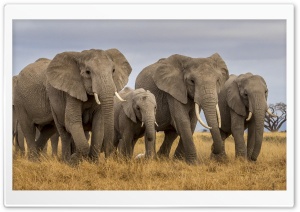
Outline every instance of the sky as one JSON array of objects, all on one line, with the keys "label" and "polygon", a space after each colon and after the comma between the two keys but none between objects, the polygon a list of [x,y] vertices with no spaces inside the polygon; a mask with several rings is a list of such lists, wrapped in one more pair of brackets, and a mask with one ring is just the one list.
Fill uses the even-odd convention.
[{"label": "sky", "polygon": [[[268,103],[286,102],[286,22],[282,20],[13,20],[13,75],[17,74],[27,65],[42,57],[52,59],[56,54],[66,51],[80,51],[88,49],[104,49],[117,48],[123,53],[132,67],[132,71],[127,86],[134,88],[135,79],[139,72],[147,66],[154,63],[161,58],[165,58],[174,54],[180,54],[192,57],[208,57],[215,53],[219,53],[227,65],[230,74],[240,74],[249,72],[260,75],[265,79],[269,90]],[[196,130],[203,130],[202,126],[198,124]],[[284,124],[281,130],[286,129]]]}]

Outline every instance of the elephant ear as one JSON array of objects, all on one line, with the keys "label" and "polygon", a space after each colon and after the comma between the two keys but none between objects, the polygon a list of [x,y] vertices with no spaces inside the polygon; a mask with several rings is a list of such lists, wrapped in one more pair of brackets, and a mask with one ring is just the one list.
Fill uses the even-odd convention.
[{"label": "elephant ear", "polygon": [[156,65],[158,65],[152,77],[157,87],[161,90],[168,93],[177,100],[184,104],[186,104],[188,100],[187,99],[187,90],[185,85],[184,80],[183,72],[178,65],[179,63],[175,65],[174,66],[172,62],[171,64],[168,60],[161,61]]},{"label": "elephant ear", "polygon": [[78,57],[80,53],[76,52],[66,52],[57,54],[54,58],[50,63],[46,71],[47,80],[50,84],[50,85],[59,90],[63,91],[67,93],[71,96],[82,101],[87,101],[88,99],[86,91],[81,78],[80,71],[76,57]]},{"label": "elephant ear", "polygon": [[208,58],[210,59],[213,66],[222,77],[219,79],[221,80],[220,82],[221,88],[229,78],[229,74],[228,69],[224,61],[218,53],[216,53],[212,55]]},{"label": "elephant ear", "polygon": [[252,73],[248,72],[249,73],[242,74],[237,77],[236,81],[239,88],[239,89],[243,89],[243,85],[244,85],[246,80],[250,80],[248,79],[254,76]]},{"label": "elephant ear", "polygon": [[[227,92],[226,99],[228,106],[238,114],[242,116],[246,116],[246,109],[240,96],[239,88],[235,78],[234,80],[229,79],[230,81],[230,82],[227,88],[227,85],[226,86]],[[228,80],[226,83],[226,84],[229,82]]]},{"label": "elephant ear", "polygon": [[136,116],[134,111],[133,106],[132,98],[133,92],[131,92],[126,95],[121,97],[127,101],[122,102],[122,107],[124,112],[129,119],[135,123],[137,123],[137,121]]},{"label": "elephant ear", "polygon": [[128,83],[128,79],[132,69],[130,65],[125,57],[119,50],[115,49],[108,49],[110,50],[106,50],[106,52],[115,64],[115,70],[113,73],[113,78],[117,91],[118,92],[123,89],[126,84]]}]

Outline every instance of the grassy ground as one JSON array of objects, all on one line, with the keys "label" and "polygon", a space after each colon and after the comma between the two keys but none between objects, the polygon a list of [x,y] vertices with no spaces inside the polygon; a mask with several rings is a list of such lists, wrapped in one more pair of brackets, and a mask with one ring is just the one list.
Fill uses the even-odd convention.
[{"label": "grassy ground", "polygon": [[[234,154],[235,149],[232,137],[226,139],[226,151],[229,158],[229,162],[225,164],[220,164],[214,161],[209,158],[212,141],[209,133],[195,133],[194,138],[200,164],[191,166],[182,161],[174,160],[170,157],[170,160],[159,160],[149,161],[139,160],[124,161],[111,159],[105,160],[102,155],[98,164],[93,164],[86,161],[82,162],[78,167],[73,168],[51,157],[43,158],[41,162],[37,163],[31,162],[25,158],[18,155],[14,155],[13,166],[13,189],[16,190],[286,190],[286,133],[265,133],[262,149],[257,162],[251,162],[236,160]],[[137,142],[134,153],[134,156],[144,151],[144,144],[142,139]],[[157,150],[163,139],[163,134],[157,133]],[[171,156],[172,156],[179,140],[176,140],[172,147]],[[48,154],[50,155],[51,148],[48,148]]]}]

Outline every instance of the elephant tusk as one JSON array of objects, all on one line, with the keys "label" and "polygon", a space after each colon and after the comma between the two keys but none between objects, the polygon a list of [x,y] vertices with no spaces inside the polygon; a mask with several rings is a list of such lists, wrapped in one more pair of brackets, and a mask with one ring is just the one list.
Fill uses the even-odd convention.
[{"label": "elephant tusk", "polygon": [[278,117],[278,116],[274,114],[268,109],[267,112],[270,116],[274,117]]},{"label": "elephant tusk", "polygon": [[98,94],[96,93],[94,93],[94,97],[97,104],[100,105],[101,103],[98,97]]},{"label": "elephant tusk", "polygon": [[250,120],[252,116],[252,112],[249,112],[248,118],[245,120],[248,121]]},{"label": "elephant tusk", "polygon": [[159,126],[156,121],[155,124],[158,128]]},{"label": "elephant tusk", "polygon": [[201,112],[199,108],[201,107],[196,103],[195,104],[195,108],[196,116],[200,124],[204,127],[208,129],[212,129],[213,128],[208,126],[201,120],[200,113]]},{"label": "elephant tusk", "polygon": [[122,99],[120,95],[116,92],[115,93],[115,94],[119,100],[123,102],[127,100]]},{"label": "elephant tusk", "polygon": [[218,120],[219,128],[221,128],[221,117],[219,107],[217,103],[216,105],[217,116]]},{"label": "elephant tusk", "polygon": [[142,122],[141,127],[145,126],[144,125],[144,122]]}]

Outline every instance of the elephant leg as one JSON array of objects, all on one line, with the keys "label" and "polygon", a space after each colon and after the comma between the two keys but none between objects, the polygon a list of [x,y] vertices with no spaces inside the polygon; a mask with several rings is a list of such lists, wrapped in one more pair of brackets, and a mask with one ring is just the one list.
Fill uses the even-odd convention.
[{"label": "elephant leg", "polygon": [[90,138],[90,135],[89,131],[85,131],[84,134],[85,132],[85,136],[87,140],[88,142]]},{"label": "elephant leg", "polygon": [[25,153],[25,142],[24,135],[21,128],[20,124],[17,124],[17,130],[15,136],[16,141],[15,143],[16,151],[20,151],[21,155],[23,155],[24,157]]},{"label": "elephant leg", "polygon": [[62,159],[64,162],[68,162],[70,160],[71,154],[71,144],[73,141],[71,134],[67,132],[64,126],[60,124],[60,123],[57,118],[56,114],[52,111],[53,118],[57,129],[57,131],[61,138],[62,154]]},{"label": "elephant leg", "polygon": [[21,120],[20,122],[21,126],[23,130],[24,135],[26,139],[28,150],[28,156],[29,160],[36,161],[38,156],[37,146],[35,140],[35,133],[36,129],[34,125],[32,124],[26,124],[25,122],[23,125]]},{"label": "elephant leg", "polygon": [[157,154],[158,154],[159,157],[163,157],[168,158],[170,153],[171,148],[174,141],[177,137],[178,135],[176,131],[172,130],[167,130],[169,131],[164,131],[165,137],[163,142]]},{"label": "elephant leg", "polygon": [[122,135],[122,140],[121,138],[118,147],[120,154],[126,158],[131,158],[133,154],[133,136],[129,133],[125,131]]},{"label": "elephant leg", "polygon": [[237,114],[233,111],[229,111],[231,112],[231,128],[232,134],[234,138],[235,146],[235,151],[236,157],[239,157],[246,158],[246,147],[244,139],[244,129],[245,131],[244,124],[244,117]]},{"label": "elephant leg", "polygon": [[182,140],[183,145],[185,153],[185,158],[187,163],[190,164],[195,164],[198,162],[196,149],[195,145],[193,141],[193,133],[191,129],[192,129],[191,122],[189,115],[188,107],[185,105],[172,98],[168,98],[169,104],[170,113],[173,121],[172,122],[173,127],[176,129],[178,134]]},{"label": "elephant leg", "polygon": [[48,140],[49,140],[49,139],[56,131],[55,127],[52,125],[47,125],[45,126],[41,129],[40,134],[37,140],[37,147],[38,151],[44,151],[46,145]]},{"label": "elephant leg", "polygon": [[[177,147],[174,154],[174,158],[179,159],[184,159],[184,147],[182,141],[182,139],[180,139]],[[195,114],[195,110],[191,110],[193,111],[190,111],[191,128],[191,131],[194,132],[197,124],[197,119]]]},{"label": "elephant leg", "polygon": [[72,136],[72,140],[73,138],[76,147],[76,151],[75,153],[71,155],[70,161],[69,161],[71,165],[77,165],[83,157],[87,157],[89,153],[90,147],[86,139],[84,132],[82,121],[82,102],[79,100],[67,95],[66,99],[65,120],[65,128]]},{"label": "elephant leg", "polygon": [[50,139],[51,143],[52,152],[52,156],[56,157],[57,155],[58,149],[59,135],[58,133],[54,133],[56,134],[52,135]]},{"label": "elephant leg", "polygon": [[182,139],[180,139],[177,147],[174,154],[174,158],[176,159],[183,160],[185,156],[184,148]]},{"label": "elephant leg", "polygon": [[101,111],[99,111],[94,114],[92,124],[92,129],[91,144],[89,153],[89,157],[94,161],[97,161],[99,157],[103,143],[104,135],[104,126],[103,117],[100,112]]}]

